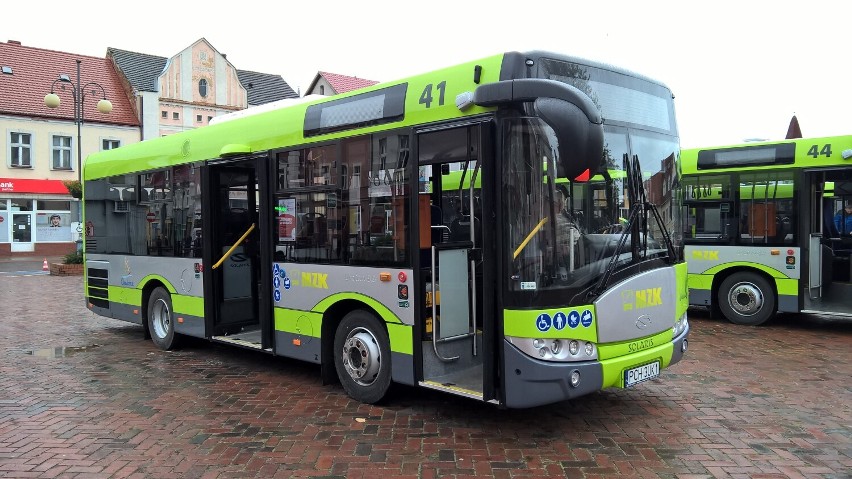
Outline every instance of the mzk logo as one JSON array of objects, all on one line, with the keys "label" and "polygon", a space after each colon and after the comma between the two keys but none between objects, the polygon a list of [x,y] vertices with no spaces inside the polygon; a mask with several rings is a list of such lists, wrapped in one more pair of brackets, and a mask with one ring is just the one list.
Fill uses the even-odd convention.
[{"label": "mzk logo", "polygon": [[719,260],[719,251],[707,250],[692,250],[692,259],[697,260]]},{"label": "mzk logo", "polygon": [[327,280],[328,274],[312,272],[301,272],[300,276],[301,278],[300,282],[295,282],[292,284],[309,288],[328,289]]},{"label": "mzk logo", "polygon": [[641,309],[651,307],[660,306],[663,304],[661,292],[662,290],[661,286],[656,288],[650,288],[639,290],[627,290],[622,292],[621,294],[623,302],[623,310],[628,311],[636,309]]}]

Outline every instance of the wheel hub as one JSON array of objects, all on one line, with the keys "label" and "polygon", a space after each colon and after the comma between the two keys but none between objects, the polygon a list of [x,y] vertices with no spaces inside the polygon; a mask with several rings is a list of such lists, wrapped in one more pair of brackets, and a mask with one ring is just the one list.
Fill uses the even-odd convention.
[{"label": "wheel hub", "polygon": [[154,332],[158,338],[165,338],[167,335],[170,328],[171,316],[168,306],[164,300],[158,299],[154,305],[152,313]]},{"label": "wheel hub", "polygon": [[752,315],[760,311],[763,305],[763,296],[761,291],[754,284],[748,283],[737,283],[731,290],[729,296],[729,304],[733,310],[742,315]]},{"label": "wheel hub", "polygon": [[381,364],[381,356],[377,341],[373,335],[367,330],[358,328],[352,331],[347,337],[344,343],[342,352],[343,364],[346,371],[353,380],[361,385],[370,385],[375,381]]}]

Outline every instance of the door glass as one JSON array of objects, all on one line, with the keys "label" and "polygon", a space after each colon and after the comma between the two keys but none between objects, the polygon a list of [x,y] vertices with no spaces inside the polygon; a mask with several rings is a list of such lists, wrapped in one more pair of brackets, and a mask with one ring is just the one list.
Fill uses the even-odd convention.
[{"label": "door glass", "polygon": [[13,214],[13,242],[27,243],[31,242],[31,216],[28,212],[27,214]]}]

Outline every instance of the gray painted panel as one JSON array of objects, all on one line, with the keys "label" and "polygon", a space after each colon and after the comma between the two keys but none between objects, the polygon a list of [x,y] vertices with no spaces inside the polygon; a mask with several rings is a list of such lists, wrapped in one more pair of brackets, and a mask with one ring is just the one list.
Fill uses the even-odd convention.
[{"label": "gray painted panel", "polygon": [[[412,290],[412,269],[362,267],[289,263],[274,263],[273,268],[273,292],[274,306],[309,311],[313,309],[320,301],[333,294],[350,292],[363,294],[383,304],[399,318],[404,324],[413,325],[417,296]],[[390,273],[390,281],[380,281],[379,273]],[[404,300],[400,291],[400,286],[407,286],[408,297]],[[400,273],[404,274],[406,282],[401,281]]]},{"label": "gray painted panel", "polygon": [[799,307],[798,296],[786,295],[779,295],[778,300],[778,312],[798,312],[800,311]]},{"label": "gray painted panel", "polygon": [[[702,274],[706,271],[721,264],[732,262],[752,262],[765,265],[786,274],[791,279],[799,279],[801,275],[801,248],[788,246],[730,246],[708,245],[685,245],[685,255],[688,265],[688,273],[693,274]],[[775,255],[771,254],[773,250],[779,253]],[[792,255],[787,255],[788,251],[792,251]],[[787,257],[792,256],[792,261]],[[794,264],[788,264],[789,260]]]},{"label": "gray painted panel", "polygon": [[443,250],[438,252],[440,268],[440,277],[439,284],[441,292],[440,299],[440,320],[436,323],[440,338],[446,338],[470,333],[470,305],[468,265],[468,249],[459,250]]},{"label": "gray painted panel", "polygon": [[[302,335],[296,335],[291,333],[280,331],[275,331],[275,354],[296,359],[318,364],[321,364],[321,343],[320,339]],[[293,339],[301,339],[301,345],[297,346],[293,344]],[[335,366],[331,365],[332,369]]]},{"label": "gray painted panel", "polygon": [[709,290],[689,289],[689,305],[697,305],[710,306],[712,303],[712,292]]},{"label": "gray painted panel", "polygon": [[[548,363],[535,360],[524,354],[508,342],[503,341],[505,365],[502,376],[505,378],[506,406],[512,408],[524,408],[554,403],[588,394],[599,390],[603,383],[603,374],[602,365],[597,362],[567,363]],[[578,387],[572,387],[569,380],[571,371],[580,371],[581,381]]]},{"label": "gray painted panel", "polygon": [[183,322],[175,321],[175,331],[181,334],[194,337],[205,338],[205,329],[204,318],[190,315],[181,314],[177,316],[183,317]]},{"label": "gray painted panel", "polygon": [[164,277],[175,288],[177,293],[186,296],[203,297],[203,288],[202,273],[196,273],[196,264],[200,265],[202,260],[195,258],[159,257],[143,256],[118,255],[88,254],[87,258],[91,261],[101,261],[106,263],[98,263],[97,267],[107,268],[109,272],[109,285],[136,288],[141,280],[150,275],[156,275]]},{"label": "gray painted panel", "polygon": [[112,318],[137,324],[143,324],[143,317],[139,314],[134,314],[133,309],[139,309],[137,306],[120,304],[121,303],[110,303],[110,309],[105,316],[111,316]]},{"label": "gray painted panel", "polygon": [[410,385],[415,385],[414,366],[413,356],[407,354],[392,352],[391,358],[392,372],[392,380],[395,382]]},{"label": "gray painted panel", "polygon": [[599,342],[605,343],[624,341],[659,333],[674,326],[677,300],[676,275],[673,267],[666,267],[642,273],[614,285],[595,302]]}]

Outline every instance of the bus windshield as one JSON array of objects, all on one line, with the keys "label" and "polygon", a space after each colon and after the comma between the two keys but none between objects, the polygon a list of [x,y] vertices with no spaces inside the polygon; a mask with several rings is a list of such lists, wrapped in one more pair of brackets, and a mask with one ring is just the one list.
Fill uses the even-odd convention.
[{"label": "bus windshield", "polygon": [[[508,119],[505,131],[503,212],[507,219],[508,291],[516,304],[559,304],[592,287],[607,273],[604,282],[612,281],[609,276],[645,259],[664,257],[679,251],[681,229],[677,190],[679,147],[671,94],[664,86],[637,75],[553,59],[542,59],[538,76],[573,85],[590,97],[604,119],[604,152],[599,169],[588,177],[566,178],[559,165],[555,134],[543,120],[531,118]],[[635,165],[634,192],[630,191],[625,161]],[[670,252],[665,244],[668,236],[676,247]],[[626,231],[635,208],[634,227]],[[656,213],[647,209],[645,205],[653,205]],[[573,301],[588,300],[577,296]]]}]

